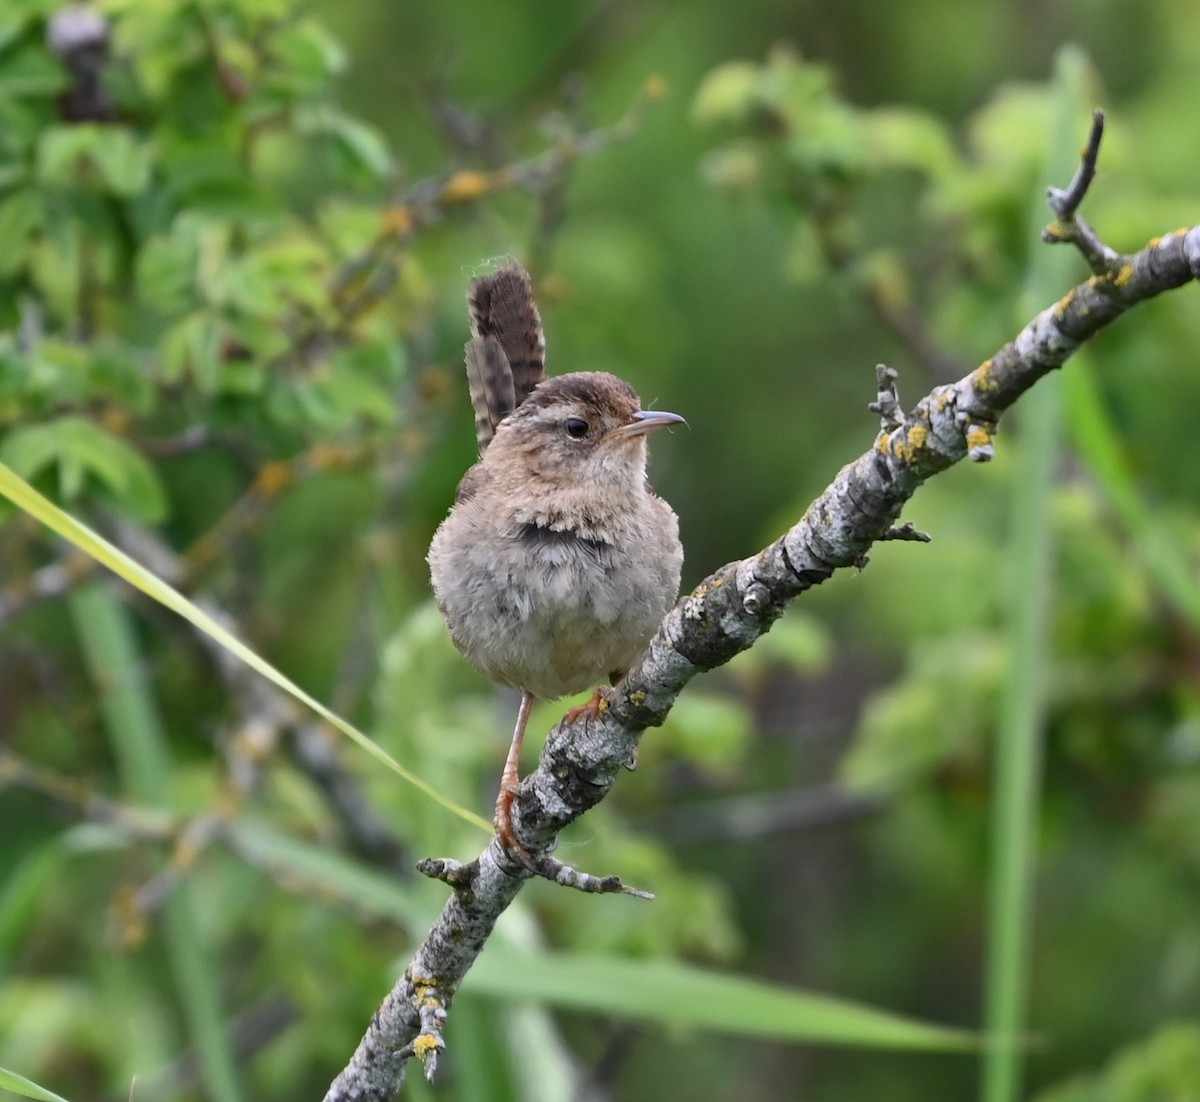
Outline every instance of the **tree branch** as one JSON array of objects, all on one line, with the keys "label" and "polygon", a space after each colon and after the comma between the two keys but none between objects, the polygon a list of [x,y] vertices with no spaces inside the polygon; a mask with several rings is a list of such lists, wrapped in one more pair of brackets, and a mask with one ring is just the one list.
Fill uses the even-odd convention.
[{"label": "tree branch", "polygon": [[[965,458],[990,460],[998,418],[1041,378],[1064,363],[1085,342],[1134,305],[1200,277],[1200,226],[1174,232],[1125,257],[1105,247],[1074,214],[1094,170],[1101,123],[1098,119],[1075,182],[1067,191],[1049,195],[1056,218],[1045,238],[1077,244],[1096,274],[1031,320],[1016,337],[964,378],[934,390],[903,415],[890,369],[881,368],[877,403],[883,426],[870,450],[842,469],[794,527],[755,556],[723,566],[682,599],[666,617],[643,656],[595,713],[553,728],[537,769],[524,780],[512,813],[516,832],[531,855],[548,856],[562,830],[605,796],[648,728],[662,725],[680,691],[697,674],[721,665],[753,644],[784,611],[789,602],[842,568],[863,566],[872,543],[904,532],[895,526],[903,507],[923,482]],[[400,1088],[407,1059],[416,1054],[431,1078],[444,1040],[442,1031],[452,998],[500,915],[533,872],[507,858],[496,840],[469,866],[447,861],[422,862],[422,871],[445,880],[453,889],[452,897],[402,977],[376,1013],[353,1058],[331,1086],[325,1102],[389,1102]]]}]

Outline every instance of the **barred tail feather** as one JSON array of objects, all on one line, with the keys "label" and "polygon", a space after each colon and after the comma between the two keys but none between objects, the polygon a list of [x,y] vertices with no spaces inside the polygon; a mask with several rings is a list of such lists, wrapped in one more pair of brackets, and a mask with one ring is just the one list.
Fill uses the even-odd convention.
[{"label": "barred tail feather", "polygon": [[509,366],[511,374],[513,404],[507,412],[519,405],[545,377],[545,347],[544,334],[529,275],[523,267],[514,262],[486,276],[473,280],[467,293],[473,335],[477,338],[493,338],[498,341]]},{"label": "barred tail feather", "polygon": [[503,348],[494,336],[472,338],[465,346],[465,356],[470,398],[475,414],[477,439],[480,452],[484,451],[490,442],[497,426],[515,407],[513,374]]}]

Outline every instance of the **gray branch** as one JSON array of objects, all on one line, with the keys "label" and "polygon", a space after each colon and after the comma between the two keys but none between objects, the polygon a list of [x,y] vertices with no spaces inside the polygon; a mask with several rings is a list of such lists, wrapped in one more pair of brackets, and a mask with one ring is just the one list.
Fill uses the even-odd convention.
[{"label": "gray branch", "polygon": [[[1136,304],[1200,277],[1200,226],[1166,235],[1135,254],[1122,256],[1078,232],[1074,209],[1087,185],[1081,185],[1059,211],[1053,239],[1077,244],[1097,274],[1031,320],[1014,339],[964,378],[933,390],[907,415],[901,413],[890,372],[880,372],[880,397],[874,407],[884,423],[871,449],[843,469],[792,529],[755,556],[723,566],[682,599],[667,616],[646,651],[593,717],[585,716],[552,730],[537,769],[524,780],[512,814],[516,832],[531,854],[549,856],[561,831],[605,797],[648,728],[662,725],[679,693],[696,674],[715,668],[751,646],[800,594],[826,580],[839,568],[861,566],[872,543],[885,538],[914,538],[895,526],[903,507],[923,482],[967,457],[982,462],[993,455],[992,438],[1001,415],[1041,378],[1059,367],[1086,341]],[[444,1042],[443,1028],[453,995],[486,941],[496,921],[533,872],[507,858],[495,840],[468,866],[448,861],[422,862],[422,871],[444,880],[454,892],[406,971],[380,1007],[352,1059],[330,1087],[325,1102],[390,1102],[400,1087],[407,1060],[416,1055],[431,1077]]]}]

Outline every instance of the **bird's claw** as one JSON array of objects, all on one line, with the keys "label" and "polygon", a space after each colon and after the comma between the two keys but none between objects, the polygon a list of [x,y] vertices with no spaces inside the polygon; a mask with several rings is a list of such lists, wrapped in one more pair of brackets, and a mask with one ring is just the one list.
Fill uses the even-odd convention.
[{"label": "bird's claw", "polygon": [[572,724],[584,716],[591,720],[596,720],[607,706],[611,690],[606,690],[603,686],[597,688],[592,696],[585,704],[571,709],[564,715],[563,723]]}]

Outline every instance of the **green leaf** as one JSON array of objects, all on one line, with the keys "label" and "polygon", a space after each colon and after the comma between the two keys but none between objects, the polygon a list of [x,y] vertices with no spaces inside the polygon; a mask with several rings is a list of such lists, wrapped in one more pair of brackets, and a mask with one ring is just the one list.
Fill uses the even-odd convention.
[{"label": "green leaf", "polygon": [[68,82],[68,76],[63,66],[39,43],[23,46],[4,58],[0,70],[0,95],[16,97],[50,97],[66,89]]},{"label": "green leaf", "polygon": [[88,475],[94,476],[112,495],[123,511],[145,523],[157,523],[166,516],[166,499],[156,475],[147,460],[132,446],[86,419],[67,416],[44,424],[23,426],[12,431],[0,446],[0,457],[27,478],[32,478],[57,462],[61,492],[68,501],[76,497],[83,491]]},{"label": "green leaf", "polygon": [[215,389],[220,372],[222,336],[219,322],[205,311],[190,314],[168,330],[159,344],[159,367],[162,378],[169,383],[178,382],[190,375],[202,392],[210,393]]},{"label": "green leaf", "polygon": [[315,424],[330,430],[345,428],[362,418],[381,424],[391,424],[395,419],[395,407],[392,397],[380,386],[357,370],[333,363],[297,387],[297,397],[305,413]]},{"label": "green leaf", "polygon": [[278,64],[272,79],[294,93],[322,91],[331,76],[345,67],[346,55],[340,44],[316,20],[302,19],[288,22],[270,39],[269,49],[272,57]]},{"label": "green leaf", "polygon": [[679,697],[672,709],[671,720],[667,733],[672,745],[689,758],[710,769],[728,768],[739,759],[753,728],[746,706],[740,701],[695,688]]},{"label": "green leaf", "polygon": [[337,143],[352,164],[360,166],[379,179],[387,179],[391,172],[393,162],[387,146],[381,135],[370,126],[335,109],[323,105],[296,112],[296,126],[300,132],[313,135],[327,135]]},{"label": "green leaf", "polygon": [[941,176],[956,170],[959,160],[946,127],[942,122],[931,115],[915,110],[896,107],[876,109],[864,115],[863,119],[874,160],[879,165],[918,169],[932,176]]},{"label": "green leaf", "polygon": [[129,130],[94,124],[78,124],[69,126],[53,126],[46,129],[38,143],[36,172],[38,180],[45,185],[67,189],[91,186],[123,196],[132,196],[144,190],[149,183],[153,156],[152,148],[139,142]]},{"label": "green leaf", "polygon": [[707,125],[741,125],[749,118],[756,103],[761,69],[757,64],[745,61],[733,61],[717,66],[703,80],[693,100],[692,115],[695,121]]},{"label": "green leaf", "polygon": [[26,261],[30,236],[40,225],[44,216],[44,204],[39,192],[34,187],[26,187],[18,190],[0,202],[0,275],[10,275]]},{"label": "green leaf", "polygon": [[135,276],[139,298],[144,304],[169,316],[181,313],[197,300],[196,285],[199,250],[195,235],[184,223],[177,222],[170,233],[152,238],[139,250],[136,259]]},{"label": "green leaf", "polygon": [[0,1089],[28,1098],[42,1100],[42,1102],[68,1102],[63,1097],[14,1072],[0,1067]]},{"label": "green leaf", "polygon": [[800,673],[813,674],[827,668],[833,649],[829,630],[821,619],[792,606],[751,649],[740,654],[730,663],[729,669],[741,675],[784,665]]},{"label": "green leaf", "polygon": [[1180,1022],[1165,1026],[1149,1037],[1119,1051],[1103,1070],[1094,1075],[1082,1076],[1038,1094],[1034,1102],[1192,1102],[1200,1096],[1200,1025],[1194,1022]]},{"label": "green leaf", "polygon": [[783,987],[750,977],[714,972],[668,960],[634,959],[585,954],[516,952],[492,944],[476,963],[463,984],[464,991],[515,1001],[534,1000],[554,1005],[748,1037],[882,1048],[949,1052],[976,1050],[980,1039],[967,1031],[931,1024],[834,997]]}]

